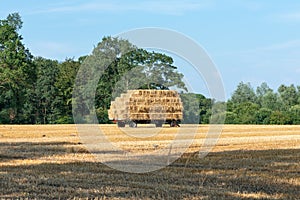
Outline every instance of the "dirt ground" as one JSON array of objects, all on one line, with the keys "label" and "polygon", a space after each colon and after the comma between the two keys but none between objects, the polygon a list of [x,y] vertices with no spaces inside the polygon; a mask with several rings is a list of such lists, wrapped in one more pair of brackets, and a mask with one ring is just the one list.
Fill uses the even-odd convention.
[{"label": "dirt ground", "polygon": [[[210,125],[184,125],[180,128],[173,128],[165,127],[161,129],[145,126],[141,126],[135,129],[129,128],[120,129],[113,125],[100,125],[99,128],[110,143],[119,148],[132,153],[141,154],[167,148],[172,141],[177,140],[176,134],[182,134],[179,140],[193,139],[187,150],[174,162],[162,169],[146,173],[129,173],[116,170],[100,162],[85,144],[81,134],[75,125],[0,125],[0,199],[132,199],[300,199],[300,126],[273,126],[251,125],[224,125],[222,133],[219,138],[217,133],[208,133]],[[203,158],[199,158],[199,152],[206,138],[211,138],[217,142],[210,153]]]}]

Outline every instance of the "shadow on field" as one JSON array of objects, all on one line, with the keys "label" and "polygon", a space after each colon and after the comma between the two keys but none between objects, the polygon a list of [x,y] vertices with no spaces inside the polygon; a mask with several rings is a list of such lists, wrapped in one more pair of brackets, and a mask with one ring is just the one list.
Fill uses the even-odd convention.
[{"label": "shadow on field", "polygon": [[[279,149],[275,150],[247,151],[230,151],[211,153],[206,158],[200,159],[194,154],[185,154],[173,164],[161,170],[149,173],[141,174],[133,174],[120,172],[110,168],[98,162],[74,162],[61,164],[49,163],[35,165],[29,164],[25,164],[21,166],[2,166],[0,169],[0,198],[7,197],[22,197],[44,199],[64,199],[77,197],[86,198],[105,197],[109,199],[113,198],[136,199],[180,199],[184,198],[189,199],[193,198],[200,199],[297,199],[300,195],[300,149]],[[49,151],[55,154],[55,150],[51,148],[51,142],[48,147],[36,148],[40,151]],[[36,149],[33,147],[32,152]]]},{"label": "shadow on field", "polygon": [[0,156],[1,162],[6,162],[17,159],[37,159],[45,156],[62,155],[67,153],[67,148],[63,146],[66,145],[75,145],[78,143],[62,142],[13,142],[9,143],[0,143]]}]

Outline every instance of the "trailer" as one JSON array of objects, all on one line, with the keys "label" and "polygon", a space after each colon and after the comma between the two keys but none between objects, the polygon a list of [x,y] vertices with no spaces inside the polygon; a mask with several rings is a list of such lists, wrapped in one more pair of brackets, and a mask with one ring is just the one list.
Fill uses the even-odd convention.
[{"label": "trailer", "polygon": [[110,108],[108,111],[109,119],[117,123],[118,127],[125,127],[127,123],[131,127],[137,127],[137,124],[155,124],[156,127],[162,127],[163,124],[168,124],[172,127],[178,126],[181,121],[183,117],[183,107],[182,102],[179,95],[177,91],[173,90],[128,90],[127,92],[122,94],[113,101],[112,100]]}]

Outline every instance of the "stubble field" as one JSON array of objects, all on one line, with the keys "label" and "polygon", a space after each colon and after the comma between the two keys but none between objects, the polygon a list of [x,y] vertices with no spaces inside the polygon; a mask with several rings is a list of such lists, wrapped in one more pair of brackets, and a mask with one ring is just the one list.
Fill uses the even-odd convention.
[{"label": "stubble field", "polygon": [[[99,128],[103,131],[110,142],[116,146],[129,152],[142,153],[149,151],[156,151],[167,146],[175,137],[176,133],[180,130],[186,130],[187,138],[190,130],[196,130],[195,138],[189,149],[178,159],[165,168],[152,172],[139,174],[122,172],[108,167],[95,158],[82,143],[75,125],[0,125],[0,198],[57,199],[300,199],[300,126],[271,126],[249,125],[224,125],[221,136],[212,151],[205,158],[199,158],[197,153],[200,149],[208,131],[209,125],[202,125],[195,129],[192,125],[180,128],[170,128],[156,129],[152,127],[141,127],[134,129],[127,128],[119,129],[114,125],[100,125]],[[140,132],[145,135],[139,136]]]}]

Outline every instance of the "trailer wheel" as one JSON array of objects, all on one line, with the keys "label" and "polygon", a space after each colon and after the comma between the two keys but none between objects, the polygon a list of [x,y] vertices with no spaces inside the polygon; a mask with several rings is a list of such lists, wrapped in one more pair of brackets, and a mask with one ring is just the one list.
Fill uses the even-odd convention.
[{"label": "trailer wheel", "polygon": [[134,121],[130,121],[129,123],[129,127],[134,128],[138,127],[137,126],[137,123]]},{"label": "trailer wheel", "polygon": [[180,127],[179,122],[175,120],[172,120],[170,124],[170,127]]},{"label": "trailer wheel", "polygon": [[125,127],[126,123],[123,121],[118,121],[117,123],[118,127]]},{"label": "trailer wheel", "polygon": [[162,127],[163,125],[163,121],[156,121],[154,122],[156,127]]}]

